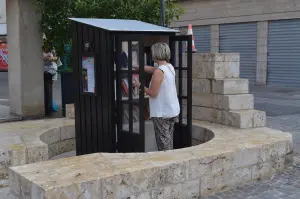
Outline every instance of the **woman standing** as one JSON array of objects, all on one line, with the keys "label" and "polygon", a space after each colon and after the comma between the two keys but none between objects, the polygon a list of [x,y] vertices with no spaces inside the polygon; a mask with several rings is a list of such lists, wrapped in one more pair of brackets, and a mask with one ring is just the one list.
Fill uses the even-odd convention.
[{"label": "woman standing", "polygon": [[[51,52],[51,48],[47,45],[45,45],[43,51],[44,51],[43,53],[44,67],[44,71],[51,74],[52,76],[52,89],[54,85],[54,81],[57,81],[58,74],[57,69],[59,68],[57,67],[61,65],[60,59],[56,56],[54,54],[52,50]],[[52,107],[53,111],[57,112],[59,108],[55,101],[53,99],[53,102]]]},{"label": "woman standing", "polygon": [[[169,62],[171,54],[169,46],[165,43],[160,42],[153,45],[151,48],[152,57],[157,67],[145,66],[145,72],[151,73],[153,74],[149,88],[145,87],[144,89],[146,94],[150,96],[149,100],[150,108],[150,116],[153,122],[157,146],[159,151],[168,150],[173,149],[173,135],[175,120],[180,112],[180,108],[176,89],[175,76],[176,74],[173,66]],[[137,85],[140,86],[140,83]]]}]

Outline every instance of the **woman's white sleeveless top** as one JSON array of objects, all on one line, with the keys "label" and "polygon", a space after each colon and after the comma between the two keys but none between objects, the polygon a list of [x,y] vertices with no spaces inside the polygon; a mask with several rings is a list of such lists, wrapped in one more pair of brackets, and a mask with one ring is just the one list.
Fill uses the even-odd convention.
[{"label": "woman's white sleeveless top", "polygon": [[162,70],[164,74],[164,78],[160,86],[157,97],[155,98],[150,97],[149,99],[150,111],[150,117],[154,117],[171,118],[179,115],[180,111],[180,108],[176,89],[176,85],[175,78],[176,74],[174,69],[172,65],[170,64],[166,64],[168,65],[162,65],[157,68],[161,70]]}]

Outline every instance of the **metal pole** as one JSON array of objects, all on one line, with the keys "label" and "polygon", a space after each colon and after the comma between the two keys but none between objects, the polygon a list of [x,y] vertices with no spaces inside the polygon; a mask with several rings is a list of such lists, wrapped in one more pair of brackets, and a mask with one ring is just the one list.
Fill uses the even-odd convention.
[{"label": "metal pole", "polygon": [[165,11],[166,7],[165,0],[160,0],[161,6],[161,26],[165,26],[164,27],[166,26],[165,23],[166,20],[164,19],[166,18],[165,15]]}]

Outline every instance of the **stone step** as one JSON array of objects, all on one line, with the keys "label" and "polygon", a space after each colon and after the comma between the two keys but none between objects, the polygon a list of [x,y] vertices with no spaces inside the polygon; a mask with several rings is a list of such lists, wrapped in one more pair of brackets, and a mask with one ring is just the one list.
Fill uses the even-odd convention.
[{"label": "stone step", "polygon": [[249,80],[247,79],[241,79],[238,78],[234,79],[218,79],[212,80],[212,93],[219,94],[244,94],[249,93]]},{"label": "stone step", "polygon": [[197,61],[195,66],[193,66],[193,70],[192,77],[195,78],[213,79],[224,78],[239,78],[240,71],[239,68],[239,62],[209,62]]},{"label": "stone step", "polygon": [[193,119],[206,121],[209,122],[221,124],[225,125],[244,129],[249,128],[263,127],[266,126],[266,113],[263,111],[253,110],[238,110],[232,111],[224,110],[213,108],[203,107],[197,106],[193,106],[192,113],[192,115]]},{"label": "stone step", "polygon": [[196,106],[199,106],[211,108],[215,108],[225,110],[246,110],[253,109],[254,107],[254,97],[252,94],[248,94],[228,95],[223,95],[208,93],[197,92],[193,92],[192,100],[192,104]]},{"label": "stone step", "polygon": [[[212,85],[210,80],[206,79],[193,79],[192,82],[192,91],[194,92],[198,92],[211,93]],[[186,96],[187,94],[187,78],[182,78],[182,95]],[[178,94],[179,94],[179,80],[177,77],[176,81],[176,85]]]},{"label": "stone step", "polygon": [[266,114],[264,111],[252,110],[241,110],[239,111],[224,111],[222,112],[223,116],[223,120],[222,124],[239,128],[251,128],[262,127],[266,126]]},{"label": "stone step", "polygon": [[[240,67],[239,54],[237,53],[220,53],[216,54],[212,53],[195,53],[197,54],[193,54],[192,67],[192,77],[195,78],[205,79],[228,78],[239,78],[240,71]],[[186,68],[187,64],[186,55],[184,55],[183,58],[183,68]],[[187,77],[187,71],[182,71],[182,77]],[[177,78],[179,76],[178,71],[179,70],[176,70],[177,74]],[[176,66],[178,67],[178,59],[175,65]]]},{"label": "stone step", "polygon": [[[211,93],[220,94],[231,94],[229,95],[236,94],[245,94],[249,93],[249,83],[248,79],[239,79],[234,78],[236,79],[218,79],[214,80],[204,79],[192,79],[192,91],[195,92]],[[187,94],[187,78],[182,78],[182,94],[185,95]],[[179,78],[176,78],[176,83],[178,93],[179,91]]]},{"label": "stone step", "polygon": [[[207,62],[240,62],[240,57],[239,53],[193,53],[192,59],[192,63],[194,67],[198,61]],[[187,65],[187,55],[185,52],[182,57],[182,66],[185,68]],[[176,56],[176,64],[175,64],[178,68],[179,64],[179,56]]]}]

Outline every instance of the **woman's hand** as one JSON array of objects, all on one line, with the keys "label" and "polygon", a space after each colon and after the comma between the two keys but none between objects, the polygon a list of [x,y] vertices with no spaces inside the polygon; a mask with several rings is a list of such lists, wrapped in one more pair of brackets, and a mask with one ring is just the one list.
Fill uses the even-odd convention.
[{"label": "woman's hand", "polygon": [[53,56],[52,61],[57,61],[58,59],[58,57],[54,57]]},{"label": "woman's hand", "polygon": [[133,85],[134,87],[138,87],[139,88],[141,84],[138,80],[134,80],[136,81],[133,81]]}]

